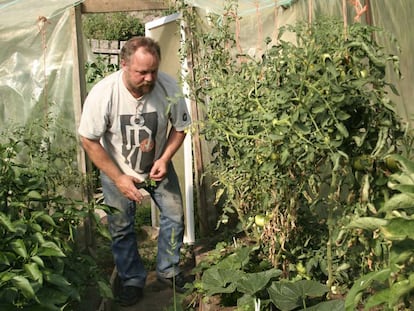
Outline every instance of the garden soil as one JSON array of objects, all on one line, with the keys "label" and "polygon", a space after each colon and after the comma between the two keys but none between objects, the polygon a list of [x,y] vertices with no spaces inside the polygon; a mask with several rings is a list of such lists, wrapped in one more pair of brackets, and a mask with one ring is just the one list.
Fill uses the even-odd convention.
[{"label": "garden soil", "polygon": [[[184,294],[174,295],[172,288],[157,281],[155,269],[155,261],[157,249],[157,244],[158,230],[148,225],[141,225],[137,231],[137,242],[139,245],[140,254],[148,271],[147,280],[142,299],[135,305],[128,307],[122,307],[111,300],[101,300],[96,293],[96,289],[92,289],[90,293],[85,293],[88,297],[86,304],[81,306],[77,311],[157,311],[186,310],[189,305],[192,304],[192,310],[213,311],[227,311],[235,309],[224,308],[219,306],[219,302],[214,300],[214,298],[207,302],[203,302],[199,301],[194,303],[195,298]],[[215,242],[210,239],[196,241],[195,245],[184,245],[182,251],[181,265],[180,267],[184,274],[188,276],[192,275],[193,269],[202,259],[215,246]],[[113,293],[116,295],[119,287],[119,283],[113,261],[109,245],[106,245],[107,241],[100,241],[101,250],[97,256],[100,257],[101,265],[110,278]],[[107,224],[106,216],[101,215],[101,223]],[[176,301],[177,308],[174,310],[174,297]]]},{"label": "garden soil", "polygon": [[[174,294],[172,288],[167,285],[163,284],[158,281],[152,264],[149,264],[151,268],[149,268],[146,285],[144,289],[144,293],[142,299],[135,305],[127,307],[122,307],[111,300],[104,300],[99,303],[99,307],[94,307],[91,309],[84,309],[81,311],[161,311],[174,310]],[[149,226],[143,226],[138,234],[138,242],[140,246],[140,254],[144,261],[147,262],[155,258],[157,247],[157,230]],[[201,256],[201,253],[205,253],[204,247],[196,246],[186,246],[183,247],[181,270],[188,276],[191,275],[193,269]],[[112,259],[107,261],[108,268],[106,269],[111,276],[110,279],[114,296],[118,292],[119,284],[116,271],[113,265]],[[192,297],[184,297],[179,294],[176,297],[178,303],[188,305],[187,301]],[[205,309],[211,311],[219,310],[220,309]],[[184,310],[181,307],[177,310]],[[111,257],[110,253],[108,257]]]},{"label": "garden soil", "polygon": [[[177,309],[174,308],[174,292],[170,287],[157,281],[156,271],[149,271],[143,297],[137,304],[129,307],[122,307],[118,305],[113,301],[102,301],[97,311],[159,311],[184,310],[191,304],[192,310],[213,311],[230,311],[236,309],[220,306],[219,300],[212,298],[207,302],[195,301],[194,297],[177,294],[176,299]],[[211,250],[211,245],[208,241],[207,243],[196,243],[199,244],[190,247],[186,246],[184,251],[181,269],[186,276],[191,276],[193,269],[202,258],[207,255],[209,250]],[[148,227],[144,228],[146,239],[152,240],[154,247],[152,252],[156,252],[156,238],[154,232],[150,233],[153,229]],[[118,285],[115,268],[113,269],[111,279],[113,290],[116,294]],[[149,251],[145,249],[141,257],[150,256]],[[142,235],[138,235],[139,244],[143,244]]]}]

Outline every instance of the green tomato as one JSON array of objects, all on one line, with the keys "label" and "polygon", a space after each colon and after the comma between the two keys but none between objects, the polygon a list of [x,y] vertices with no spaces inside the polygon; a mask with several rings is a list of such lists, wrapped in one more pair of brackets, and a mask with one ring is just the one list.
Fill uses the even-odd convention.
[{"label": "green tomato", "polygon": [[398,163],[396,160],[389,156],[388,155],[385,159],[385,163],[387,168],[392,172],[394,172],[398,171],[399,168]]},{"label": "green tomato", "polygon": [[372,158],[368,155],[363,155],[356,157],[353,162],[353,168],[358,171],[372,171],[373,169],[374,159]]},{"label": "green tomato", "polygon": [[266,217],[263,215],[259,214],[255,216],[255,224],[260,227],[264,227],[264,226],[266,222]]},{"label": "green tomato", "polygon": [[322,56],[322,60],[325,62],[327,61],[325,60],[330,60],[331,62],[332,59],[330,54],[326,53],[325,52]]},{"label": "green tomato", "polygon": [[274,151],[271,155],[271,160],[276,161],[279,159],[279,155],[276,153]]},{"label": "green tomato", "polygon": [[302,274],[306,274],[307,271],[305,266],[304,266],[302,262],[300,262],[296,264],[296,269],[298,273],[304,275]]},{"label": "green tomato", "polygon": [[362,78],[366,78],[368,75],[368,73],[366,69],[364,69],[360,71],[360,75]]}]

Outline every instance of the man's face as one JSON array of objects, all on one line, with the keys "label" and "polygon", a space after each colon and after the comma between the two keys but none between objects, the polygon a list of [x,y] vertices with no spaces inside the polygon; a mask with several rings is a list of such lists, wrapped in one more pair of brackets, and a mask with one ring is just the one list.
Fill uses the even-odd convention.
[{"label": "man's face", "polygon": [[159,64],[159,58],[147,52],[142,48],[138,48],[134,55],[132,55],[129,62],[121,61],[121,65],[124,72],[123,79],[125,84],[127,88],[136,99],[152,91],[155,85]]}]

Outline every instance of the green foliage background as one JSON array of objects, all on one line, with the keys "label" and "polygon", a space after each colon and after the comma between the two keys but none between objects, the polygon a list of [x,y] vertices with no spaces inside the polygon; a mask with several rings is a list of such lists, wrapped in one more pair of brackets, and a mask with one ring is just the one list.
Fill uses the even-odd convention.
[{"label": "green foliage background", "polygon": [[88,39],[107,40],[118,40],[123,41],[127,40],[133,36],[144,35],[145,33],[145,28],[142,22],[136,17],[124,12],[118,12],[114,13],[101,13],[84,15],[83,20],[83,30],[85,35]]}]

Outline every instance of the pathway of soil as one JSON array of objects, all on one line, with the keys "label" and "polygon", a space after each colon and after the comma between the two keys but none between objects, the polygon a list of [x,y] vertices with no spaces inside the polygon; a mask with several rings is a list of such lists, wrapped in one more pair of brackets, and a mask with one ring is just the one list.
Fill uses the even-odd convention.
[{"label": "pathway of soil", "polygon": [[[172,288],[167,285],[161,283],[157,280],[155,271],[149,271],[148,274],[143,296],[137,304],[129,307],[122,307],[118,305],[113,301],[102,301],[97,311],[159,311],[174,310],[174,296]],[[187,248],[183,264],[181,269],[185,275],[189,276],[196,264],[197,260],[194,249],[192,246],[189,251]],[[143,240],[155,242],[157,235],[150,227],[144,228],[145,234],[139,234],[138,238],[140,245],[144,242]],[[116,270],[113,270],[111,278],[111,282],[115,296],[119,288],[118,287],[116,275]],[[150,256],[155,255],[156,245],[153,251],[143,250],[143,252],[150,252],[143,256]],[[182,295],[176,294],[176,301],[182,301]]]},{"label": "pathway of soil", "polygon": [[158,282],[156,278],[156,273],[152,270],[148,275],[147,282],[146,286],[144,290],[144,295],[140,301],[135,305],[128,307],[121,307],[117,305],[113,302],[108,304],[110,308],[106,308],[105,311],[164,311],[169,309],[169,307],[173,305],[173,290],[165,285]]}]

